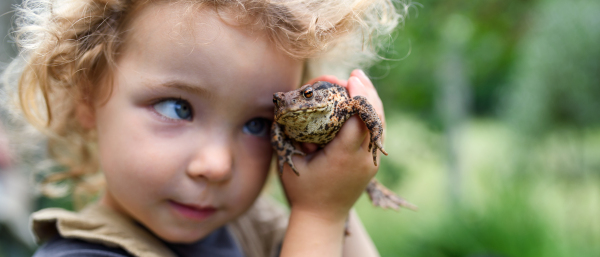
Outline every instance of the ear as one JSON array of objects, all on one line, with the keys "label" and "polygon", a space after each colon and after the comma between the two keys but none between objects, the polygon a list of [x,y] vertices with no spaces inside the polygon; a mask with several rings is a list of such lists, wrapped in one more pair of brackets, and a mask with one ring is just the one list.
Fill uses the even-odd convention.
[{"label": "ear", "polygon": [[92,107],[90,103],[81,102],[77,104],[75,112],[76,118],[82,127],[89,130],[94,129],[96,125],[95,116],[95,112],[93,106]]}]

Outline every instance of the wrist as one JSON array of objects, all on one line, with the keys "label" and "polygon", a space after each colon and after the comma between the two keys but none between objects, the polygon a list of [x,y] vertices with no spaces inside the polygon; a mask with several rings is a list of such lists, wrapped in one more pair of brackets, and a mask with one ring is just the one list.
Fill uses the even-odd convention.
[{"label": "wrist", "polygon": [[305,208],[301,206],[297,206],[291,205],[290,216],[294,216],[299,219],[312,222],[316,224],[327,225],[341,224],[345,224],[349,216],[350,210],[340,210],[324,208]]},{"label": "wrist", "polygon": [[344,239],[344,231],[346,222],[346,218],[342,217],[337,217],[329,215],[324,215],[310,211],[302,210],[298,208],[292,208],[290,216],[289,223],[284,240],[281,255],[286,257],[293,256],[341,256]]}]

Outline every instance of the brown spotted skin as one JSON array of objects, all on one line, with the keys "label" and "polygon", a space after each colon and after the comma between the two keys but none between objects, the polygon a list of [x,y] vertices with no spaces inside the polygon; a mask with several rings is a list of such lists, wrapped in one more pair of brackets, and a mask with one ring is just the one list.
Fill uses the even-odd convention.
[{"label": "brown spotted skin", "polygon": [[[294,165],[291,158],[294,154],[306,155],[294,146],[294,142],[301,142],[314,143],[322,147],[333,139],[343,125],[352,115],[357,114],[366,125],[370,133],[370,141],[368,151],[372,153],[374,165],[378,165],[376,159],[378,150],[387,155],[381,142],[383,131],[382,123],[375,110],[365,97],[361,96],[350,98],[347,89],[341,86],[327,82],[320,81],[311,85],[307,84],[296,90],[284,92],[275,93],[273,99],[275,106],[275,120],[272,125],[271,133],[272,137],[271,141],[278,158],[278,172],[282,174],[284,164],[287,163],[298,176],[299,174]],[[367,192],[374,205],[386,208],[398,209],[400,206],[415,209],[414,205],[397,196],[374,179],[367,186]]]}]

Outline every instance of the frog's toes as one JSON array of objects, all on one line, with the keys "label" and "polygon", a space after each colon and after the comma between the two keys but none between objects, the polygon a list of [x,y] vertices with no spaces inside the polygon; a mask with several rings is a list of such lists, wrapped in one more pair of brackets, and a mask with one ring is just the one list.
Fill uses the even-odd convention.
[{"label": "frog's toes", "polygon": [[374,206],[380,207],[386,209],[390,208],[396,210],[402,207],[407,208],[413,210],[417,210],[417,207],[411,203],[400,197],[374,179],[372,179],[369,183],[366,189],[368,195],[372,202]]},{"label": "frog's toes", "polygon": [[372,151],[374,165],[377,166],[377,148],[373,148]]},{"label": "frog's toes", "polygon": [[383,147],[381,141],[377,138],[371,138],[371,140],[369,144],[369,152],[372,152],[374,164],[377,166],[377,160],[376,162],[377,156],[377,151],[380,150],[383,154],[387,156],[388,154]]},{"label": "frog's toes", "polygon": [[278,154],[278,161],[279,171],[280,175],[281,175],[283,171],[284,165],[286,163],[290,166],[295,174],[299,176],[299,174],[292,160],[292,155],[296,154],[304,156],[306,154],[305,153],[301,151],[291,147],[288,148],[281,152],[283,153]]}]

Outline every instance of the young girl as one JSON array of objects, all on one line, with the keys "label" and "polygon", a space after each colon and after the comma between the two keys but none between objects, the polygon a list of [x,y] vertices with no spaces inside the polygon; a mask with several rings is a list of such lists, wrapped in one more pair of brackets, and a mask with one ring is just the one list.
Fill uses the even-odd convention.
[{"label": "young girl", "polygon": [[[16,80],[19,105],[28,121],[47,135],[49,155],[65,171],[47,176],[46,185],[67,179],[72,182],[75,196],[92,187],[95,175],[100,173],[105,185],[97,201],[79,212],[47,208],[32,215],[33,230],[39,242],[46,242],[34,256],[377,256],[377,252],[357,217],[349,211],[377,170],[368,151],[368,130],[356,116],[350,119],[331,143],[318,151],[314,145],[303,145],[308,157],[294,157],[294,163],[302,175],[298,177],[287,168],[280,178],[291,207],[289,216],[270,200],[259,196],[267,177],[272,157],[269,129],[273,116],[272,93],[292,90],[310,81],[323,80],[347,86],[351,96],[363,95],[374,105],[383,120],[382,104],[372,84],[361,70],[348,74],[348,67],[364,64],[373,56],[376,31],[388,34],[401,17],[388,0],[325,1],[211,0],[79,0],[25,1],[17,21],[16,40],[23,48],[21,61],[15,60],[6,76],[19,72]],[[348,219],[351,236],[344,237],[344,224]]]}]

